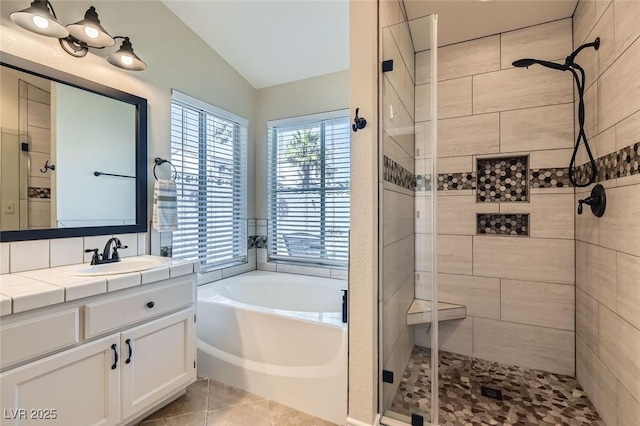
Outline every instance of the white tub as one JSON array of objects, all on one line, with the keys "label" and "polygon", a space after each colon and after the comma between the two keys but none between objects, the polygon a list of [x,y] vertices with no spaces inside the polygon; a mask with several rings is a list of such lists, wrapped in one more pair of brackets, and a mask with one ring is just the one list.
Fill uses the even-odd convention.
[{"label": "white tub", "polygon": [[337,424],[344,424],[347,416],[347,326],[341,322],[342,289],[346,289],[346,281],[291,274],[254,271],[198,287],[197,320],[198,374],[229,384]]}]

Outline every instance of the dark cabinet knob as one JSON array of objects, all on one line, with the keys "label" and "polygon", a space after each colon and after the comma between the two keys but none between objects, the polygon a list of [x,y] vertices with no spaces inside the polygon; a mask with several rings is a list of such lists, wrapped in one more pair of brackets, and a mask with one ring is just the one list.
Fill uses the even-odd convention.
[{"label": "dark cabinet knob", "polygon": [[149,301],[146,305],[147,307],[151,309],[152,308],[156,305],[155,304],[152,300],[150,303]]}]

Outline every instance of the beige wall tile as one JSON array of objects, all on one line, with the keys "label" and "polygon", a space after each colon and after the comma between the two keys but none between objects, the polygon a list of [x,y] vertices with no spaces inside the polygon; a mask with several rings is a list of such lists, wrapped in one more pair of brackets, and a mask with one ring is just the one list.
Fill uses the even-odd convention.
[{"label": "beige wall tile", "polygon": [[496,278],[489,278],[460,275],[446,274],[438,274],[438,300],[442,302],[464,305],[467,310],[467,315],[492,319],[500,319],[500,280]]},{"label": "beige wall tile", "polygon": [[[438,119],[442,119],[454,117],[467,116],[472,114],[472,77],[465,77],[463,78],[445,81],[438,83]],[[415,101],[418,102],[418,97]]]},{"label": "beige wall tile", "polygon": [[437,165],[436,165],[438,174],[448,173],[471,172],[473,169],[473,156],[462,156],[460,157],[438,158],[437,161]]},{"label": "beige wall tile", "polygon": [[431,79],[431,72],[430,68],[431,64],[431,50],[425,50],[427,51],[418,52],[415,58],[416,76],[416,80],[415,84],[418,85],[430,83]]},{"label": "beige wall tile", "polygon": [[503,69],[512,68],[512,62],[518,59],[525,58],[533,58],[547,60],[551,61],[565,58],[572,50],[572,20],[569,18],[562,20],[551,22],[530,27],[501,34],[501,65]]},{"label": "beige wall tile", "polygon": [[29,126],[34,126],[42,128],[49,129],[51,125],[51,109],[50,105],[41,103],[34,101],[28,100],[28,122]]},{"label": "beige wall tile", "polygon": [[418,271],[430,272],[432,268],[432,261],[431,259],[433,250],[432,245],[432,236],[429,234],[415,234],[415,270]]},{"label": "beige wall tile", "polygon": [[640,256],[640,219],[640,185],[633,185],[623,187],[611,188],[606,191],[607,199],[606,214],[598,220],[599,232],[599,245],[638,256]]},{"label": "beige wall tile", "polygon": [[579,1],[573,17],[573,33],[574,47],[577,47],[582,44],[595,25],[596,21],[596,6],[594,0],[583,0]]},{"label": "beige wall tile", "polygon": [[603,362],[623,384],[636,399],[640,399],[640,355],[640,331],[625,321],[609,309],[601,307],[599,314],[599,357]]},{"label": "beige wall tile", "polygon": [[415,276],[415,295],[416,299],[428,300],[432,300],[432,272],[426,272],[416,271]]},{"label": "beige wall tile", "polygon": [[458,235],[475,235],[477,230],[477,224],[476,213],[497,213],[499,209],[499,203],[476,203],[476,196],[472,195],[465,195],[456,197],[438,197],[437,207],[438,211],[438,220],[437,225],[439,234]]},{"label": "beige wall tile", "polygon": [[[473,317],[468,317],[464,319],[441,322],[439,325],[438,336],[440,349],[446,351],[469,356],[473,356]],[[431,347],[430,340],[432,335],[426,325],[416,326],[415,335],[415,344],[424,347]]]},{"label": "beige wall tile", "polygon": [[[392,371],[400,378],[408,362],[412,352],[414,344],[414,334],[410,327],[407,327],[402,333],[396,341],[396,343],[383,360],[383,368],[387,370]],[[396,379],[394,384],[383,384],[383,390],[385,402],[391,402],[401,381]]]},{"label": "beige wall tile", "polygon": [[598,352],[598,319],[599,303],[593,298],[579,288],[576,288],[576,332],[588,347],[597,354]]},{"label": "beige wall tile", "polygon": [[[430,96],[431,84],[423,84],[415,86],[415,118],[416,122],[422,122],[431,120],[431,111]],[[389,111],[388,105],[385,105],[385,109],[382,111]]]},{"label": "beige wall tile", "polygon": [[393,34],[407,69],[409,71],[411,79],[414,80],[415,62],[415,53],[408,23],[403,21],[402,23],[393,27]]},{"label": "beige wall tile", "polygon": [[620,382],[618,382],[618,426],[636,426],[640,417],[640,404]]},{"label": "beige wall tile", "polygon": [[[593,42],[598,36],[600,39],[600,47],[595,55],[591,49],[587,57],[597,56],[598,62],[598,67],[597,74],[593,74],[592,80],[601,75],[608,69],[617,57],[615,44],[614,17],[614,7],[610,5],[612,1],[608,1],[607,8],[589,36],[588,42]],[[605,3],[604,1],[596,1],[596,5],[601,5]]]},{"label": "beige wall tile", "polygon": [[[529,169],[550,168],[563,168],[568,167],[574,149],[552,149],[554,150],[534,151],[530,152],[529,161]],[[543,188],[546,190],[550,190],[554,188]],[[573,189],[570,193],[573,194]]]},{"label": "beige wall tile", "polygon": [[[575,224],[576,240],[585,242],[598,245],[598,218],[588,212],[591,211],[587,209],[582,215],[575,214]],[[578,200],[584,198],[589,195],[582,193],[576,193],[575,196],[574,209],[578,204]]]},{"label": "beige wall tile", "polygon": [[[598,134],[598,128],[603,129],[606,127],[599,127],[598,118],[597,114],[598,114],[598,80],[593,83],[590,87],[585,90],[584,98],[585,110],[585,121],[584,130],[589,140],[593,137]],[[574,127],[576,136],[579,130],[578,120],[576,118]],[[578,117],[578,102],[575,103],[575,117]]]},{"label": "beige wall tile", "polygon": [[591,351],[582,340],[579,336],[576,340],[576,374],[578,381],[584,389],[596,408],[598,412],[605,421],[607,425],[617,425],[617,380],[613,373],[604,365],[594,352]]},{"label": "beige wall tile", "polygon": [[612,250],[578,241],[576,244],[576,285],[601,303],[615,311],[616,301],[616,253]]},{"label": "beige wall tile", "polygon": [[573,81],[571,75],[567,73],[559,73],[555,70],[547,69],[543,67],[531,67],[527,69],[514,68],[473,76],[473,113],[477,114],[567,103],[573,100]]},{"label": "beige wall tile", "polygon": [[633,0],[614,0],[615,18],[616,57],[620,55],[634,42],[640,37],[640,26],[637,24],[640,19],[640,2]]},{"label": "beige wall tile", "polygon": [[403,21],[404,19],[399,1],[397,0],[382,0],[379,2],[380,24],[381,28],[391,25],[397,24]]},{"label": "beige wall tile", "polygon": [[407,333],[407,311],[414,299],[414,283],[413,276],[409,276],[396,292],[387,300],[383,304],[383,316],[382,321],[383,343],[384,359],[388,358],[391,350],[403,332]]},{"label": "beige wall tile", "polygon": [[528,280],[534,278],[542,282],[569,284],[574,284],[574,242],[570,240],[507,237],[486,236],[475,236],[473,243],[473,273],[478,276],[495,277],[520,280]]},{"label": "beige wall tile", "polygon": [[[630,115],[640,110],[640,81],[637,77],[637,71],[640,67],[640,41],[637,41],[622,55],[616,61],[598,80],[598,104],[597,113],[599,129],[605,129],[615,124]],[[621,1],[616,3],[632,3]]]},{"label": "beige wall tile", "polygon": [[500,118],[498,113],[486,114],[440,120],[438,121],[438,157],[444,157],[495,153],[500,151]]},{"label": "beige wall tile", "polygon": [[397,163],[412,173],[415,173],[415,160],[412,156],[412,153],[407,152],[394,140],[390,136],[383,132],[383,147],[384,155],[390,158]]},{"label": "beige wall tile", "polygon": [[389,112],[391,107],[394,109],[394,116],[392,119],[388,113],[383,114],[383,119],[384,131],[392,138],[408,153],[413,153],[415,148],[414,145],[414,135],[415,133],[414,122],[402,103],[394,89],[386,78],[383,81],[383,98],[382,105],[383,111]]},{"label": "beige wall tile", "polygon": [[500,69],[500,35],[496,35],[447,46],[438,49],[438,80],[446,80],[488,72],[495,71]]},{"label": "beige wall tile", "polygon": [[414,233],[414,211],[413,213],[414,200],[411,196],[389,190],[385,190],[383,204],[383,242],[385,246],[398,241],[407,237]]},{"label": "beige wall tile", "polygon": [[573,120],[574,114],[573,102],[564,104],[547,106],[502,112],[500,114],[500,152],[530,151],[566,148],[572,148],[574,144]]},{"label": "beige wall tile", "polygon": [[10,273],[46,268],[50,267],[49,240],[36,240],[32,241],[10,242]]},{"label": "beige wall tile", "polygon": [[573,331],[574,327],[575,299],[574,286],[525,281],[503,280],[501,282],[501,320]]},{"label": "beige wall tile", "polygon": [[382,56],[383,60],[394,60],[394,67],[393,71],[385,73],[384,76],[393,87],[411,117],[414,117],[414,84],[411,79],[410,74],[402,57],[400,51],[392,34],[391,28],[385,28],[382,32]]},{"label": "beige wall tile", "polygon": [[[592,138],[589,142],[594,158],[599,158],[616,151],[616,127],[611,127]],[[581,147],[578,153],[584,156],[584,163],[589,161],[588,156],[584,148],[584,144],[581,144]],[[583,162],[577,162],[577,164],[583,163]]]},{"label": "beige wall tile", "polygon": [[617,255],[617,288],[616,286],[617,301],[616,310],[619,315],[640,330],[640,257],[633,256],[618,252]]},{"label": "beige wall tile", "polygon": [[474,318],[474,356],[485,359],[556,373],[568,375],[573,375],[575,371],[574,360],[574,332],[567,331],[479,318]]},{"label": "beige wall tile", "polygon": [[387,300],[406,280],[408,276],[413,276],[414,272],[414,237],[411,236],[383,248],[383,279],[382,292],[383,300]]},{"label": "beige wall tile", "polygon": [[432,216],[431,197],[430,192],[424,192],[414,197],[415,214],[414,212],[415,232],[418,233],[428,234],[432,233]]},{"label": "beige wall tile", "polygon": [[536,194],[530,196],[530,203],[501,203],[500,206],[501,213],[530,213],[529,229],[530,236],[536,238],[545,238],[574,239],[574,196],[571,194]]},{"label": "beige wall tile", "polygon": [[451,273],[465,275],[472,275],[473,271],[472,268],[473,264],[472,259],[472,236],[466,236],[439,235],[437,239],[438,265],[438,271],[444,273]]},{"label": "beige wall tile", "polygon": [[596,18],[600,18],[608,7],[611,5],[613,0],[595,0]]},{"label": "beige wall tile", "polygon": [[640,110],[638,112],[626,118],[616,125],[616,149],[622,149],[640,141]]}]

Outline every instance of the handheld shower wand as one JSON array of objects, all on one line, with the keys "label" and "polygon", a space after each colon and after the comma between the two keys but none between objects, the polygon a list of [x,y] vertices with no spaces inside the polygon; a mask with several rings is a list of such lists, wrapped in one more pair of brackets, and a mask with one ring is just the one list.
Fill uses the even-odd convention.
[{"label": "handheld shower wand", "polygon": [[[577,187],[585,187],[595,182],[597,175],[597,168],[595,160],[593,156],[584,130],[585,118],[584,91],[585,87],[585,73],[583,68],[578,64],[574,62],[575,58],[583,49],[591,47],[598,51],[600,44],[600,39],[596,38],[595,42],[583,44],[579,47],[570,55],[565,60],[565,64],[560,64],[548,61],[527,58],[514,61],[512,65],[515,67],[522,67],[527,68],[533,65],[540,65],[549,68],[562,71],[570,71],[574,77],[578,91],[579,98],[578,115],[579,130],[569,167],[569,178],[571,183]],[[575,178],[575,163],[578,150],[581,142],[583,142],[589,158],[591,168],[591,172],[587,183],[578,183]]]}]

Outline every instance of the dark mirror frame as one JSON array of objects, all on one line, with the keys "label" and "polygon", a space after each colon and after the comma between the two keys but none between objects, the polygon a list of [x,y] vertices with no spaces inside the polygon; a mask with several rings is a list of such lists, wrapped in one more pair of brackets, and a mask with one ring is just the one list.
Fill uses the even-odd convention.
[{"label": "dark mirror frame", "polygon": [[136,110],[136,225],[60,228],[23,230],[0,231],[0,242],[35,240],[104,235],[147,232],[147,194],[148,172],[147,168],[148,106],[146,99],[70,74],[2,52],[1,51],[0,66],[4,66],[53,81],[91,92],[134,105]]}]

